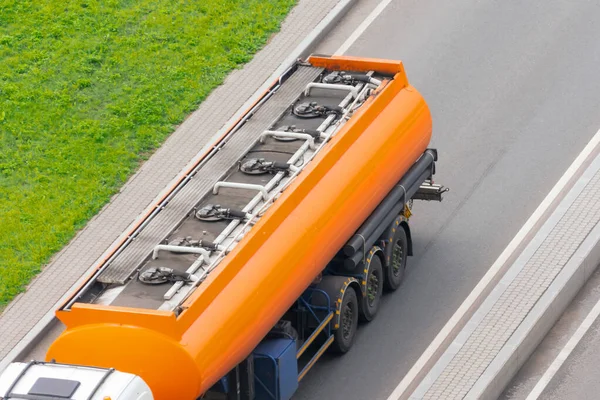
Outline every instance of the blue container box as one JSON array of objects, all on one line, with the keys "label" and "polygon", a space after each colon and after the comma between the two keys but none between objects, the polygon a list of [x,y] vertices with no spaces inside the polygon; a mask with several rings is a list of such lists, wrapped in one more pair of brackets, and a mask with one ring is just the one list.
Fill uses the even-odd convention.
[{"label": "blue container box", "polygon": [[260,343],[254,351],[254,364],[256,400],[289,400],[298,388],[298,366],[296,356],[296,344],[295,340],[284,338],[278,338],[276,339],[267,339]]}]

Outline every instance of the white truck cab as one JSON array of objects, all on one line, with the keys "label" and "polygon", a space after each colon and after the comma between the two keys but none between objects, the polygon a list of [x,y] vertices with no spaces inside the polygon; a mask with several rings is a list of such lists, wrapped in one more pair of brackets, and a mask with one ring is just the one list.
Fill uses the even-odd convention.
[{"label": "white truck cab", "polygon": [[29,363],[12,363],[0,374],[0,400],[153,400],[153,396],[149,387],[139,376],[110,369],[97,368],[48,362],[39,362],[33,361]]}]

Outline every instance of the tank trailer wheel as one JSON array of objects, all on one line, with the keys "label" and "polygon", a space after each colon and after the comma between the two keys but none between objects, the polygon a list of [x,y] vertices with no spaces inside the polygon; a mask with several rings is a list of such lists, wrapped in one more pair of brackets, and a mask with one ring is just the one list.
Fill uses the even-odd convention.
[{"label": "tank trailer wheel", "polygon": [[371,251],[369,256],[366,261],[364,272],[367,276],[363,278],[363,295],[361,299],[360,315],[360,320],[364,322],[370,322],[375,316],[380,306],[384,283],[384,277],[383,266],[380,258],[375,252]]},{"label": "tank trailer wheel", "polygon": [[407,261],[408,249],[408,241],[405,229],[400,225],[396,225],[394,233],[392,237],[392,243],[388,243],[389,246],[386,249],[386,255],[389,261],[387,263],[385,270],[385,274],[384,285],[387,290],[395,291],[400,285],[403,279]]},{"label": "tank trailer wheel", "polygon": [[331,346],[331,350],[337,353],[345,353],[350,350],[353,344],[358,326],[358,317],[359,313],[358,300],[355,290],[351,287],[347,287],[344,293],[340,309],[340,318],[339,327],[334,334],[334,340]]}]

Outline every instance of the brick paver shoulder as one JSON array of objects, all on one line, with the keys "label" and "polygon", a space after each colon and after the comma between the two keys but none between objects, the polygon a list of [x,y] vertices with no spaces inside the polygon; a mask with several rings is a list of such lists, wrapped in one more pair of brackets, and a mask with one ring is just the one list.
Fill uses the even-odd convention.
[{"label": "brick paver shoulder", "polygon": [[285,59],[337,4],[339,0],[300,0],[285,20],[279,33],[245,67],[230,74],[223,85],[217,88],[201,105],[167,140],[111,200],[76,236],[69,245],[60,251],[29,286],[28,290],[13,301],[0,316],[0,361],[4,358],[54,305],[94,264],[120,236],[154,201],[159,195],[180,172],[203,148],[207,143],[263,84]]}]

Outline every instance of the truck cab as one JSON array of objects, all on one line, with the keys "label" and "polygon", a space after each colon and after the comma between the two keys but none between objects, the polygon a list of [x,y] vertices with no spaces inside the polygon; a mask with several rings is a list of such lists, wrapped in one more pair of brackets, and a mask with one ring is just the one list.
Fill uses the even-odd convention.
[{"label": "truck cab", "polygon": [[138,376],[109,369],[66,364],[39,362],[34,361],[29,363],[12,363],[0,376],[0,400],[16,400],[20,399],[33,400],[57,400],[61,399],[80,400],[154,400],[152,392],[146,383]]}]

